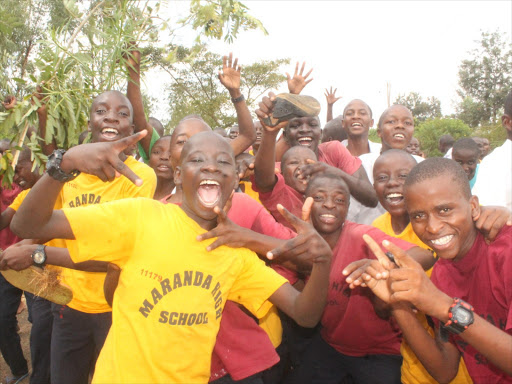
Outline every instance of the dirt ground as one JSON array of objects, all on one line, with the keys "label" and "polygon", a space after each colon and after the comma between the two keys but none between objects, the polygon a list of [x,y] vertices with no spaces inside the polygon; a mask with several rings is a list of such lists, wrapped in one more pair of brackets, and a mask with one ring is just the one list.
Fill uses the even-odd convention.
[{"label": "dirt ground", "polygon": [[[18,315],[18,321],[20,328],[19,334],[21,339],[21,343],[25,358],[27,359],[29,370],[31,370],[30,351],[29,341],[31,325],[28,321],[28,311],[26,308],[22,313]],[[2,357],[0,357],[0,384],[5,384],[5,376],[12,375],[7,365]],[[28,377],[21,382],[24,384],[30,382]]]}]

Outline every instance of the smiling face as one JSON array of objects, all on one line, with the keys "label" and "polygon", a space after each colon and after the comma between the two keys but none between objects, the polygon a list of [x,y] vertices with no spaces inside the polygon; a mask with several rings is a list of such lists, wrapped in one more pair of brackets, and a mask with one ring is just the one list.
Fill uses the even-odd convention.
[{"label": "smiling face", "polygon": [[263,128],[259,120],[255,121],[254,122],[254,126],[256,134],[256,138],[252,146],[256,151],[259,149],[261,143],[263,132]]},{"label": "smiling face", "polygon": [[212,210],[216,206],[223,208],[238,182],[238,177],[236,173],[234,153],[228,142],[218,135],[212,132],[197,133],[184,146],[179,165],[175,169],[174,178],[176,185],[181,185],[183,192],[182,208],[188,216],[198,223],[203,228],[209,230],[216,225],[216,213]]},{"label": "smiling face", "polygon": [[172,166],[170,159],[171,159],[171,136],[164,136],[155,142],[152,148],[150,155],[149,162],[149,166],[154,170],[157,177],[164,179],[172,180],[174,172]]},{"label": "smiling face", "polygon": [[469,180],[473,179],[479,159],[480,153],[476,151],[469,149],[455,149],[455,147],[452,151],[452,159],[461,165],[467,175],[468,179]]},{"label": "smiling face", "polygon": [[393,217],[401,217],[407,214],[405,205],[403,187],[408,174],[412,168],[416,165],[416,161],[409,155],[403,151],[391,150],[386,152],[377,159],[373,167],[374,187],[381,204]]},{"label": "smiling face", "polygon": [[88,128],[91,133],[91,142],[103,142],[116,141],[133,134],[133,112],[131,104],[127,98],[121,93],[117,91],[108,91],[101,94],[93,101],[90,112],[90,118]]},{"label": "smiling face", "polygon": [[382,115],[379,120],[377,132],[382,141],[382,151],[393,148],[394,149],[405,149],[409,143],[414,133],[414,121],[411,112],[405,107],[401,105],[393,105],[386,110]]},{"label": "smiling face", "polygon": [[408,147],[407,145],[406,150],[409,154],[419,156],[420,154],[420,144],[418,139],[414,137],[410,140]]},{"label": "smiling face", "polygon": [[18,162],[16,166],[14,175],[13,179],[14,183],[18,184],[23,190],[28,189],[33,187],[35,183],[39,180],[40,177],[37,166],[32,172],[33,163],[31,162],[30,150],[24,149],[20,154]]},{"label": "smiling face", "polygon": [[204,121],[195,118],[191,118],[180,122],[173,132],[171,138],[171,163],[173,168],[178,166],[182,150],[187,141],[193,136],[201,132],[207,132],[211,131]]},{"label": "smiling face", "polygon": [[299,174],[299,167],[308,164],[308,160],[318,161],[315,153],[306,147],[296,146],[291,148],[283,155],[281,165],[281,170],[285,183],[290,187],[302,194],[305,192],[307,185],[304,181],[298,178]]},{"label": "smiling face", "polygon": [[290,120],[283,133],[287,142],[291,147],[300,145],[309,148],[316,154],[318,149],[318,146],[321,135],[321,129],[318,117],[301,117],[297,118],[294,118]]},{"label": "smiling face", "polygon": [[478,200],[475,196],[467,197],[461,190],[459,183],[455,182],[452,175],[443,173],[436,177],[420,181],[406,187],[405,192],[406,206],[414,232],[425,244],[433,249],[440,258],[459,260],[470,250],[476,238],[477,232],[472,219],[479,209]]},{"label": "smiling face", "polygon": [[322,237],[327,238],[333,238],[334,244],[341,232],[348,210],[350,198],[350,193],[348,188],[344,181],[340,179],[322,176],[317,176],[311,180],[306,192],[306,197],[313,197],[313,204],[311,210],[311,220],[315,228]]},{"label": "smiling face", "polygon": [[228,137],[232,140],[238,137],[239,135],[239,127],[238,125],[234,125],[234,126],[230,128]]},{"label": "smiling face", "polygon": [[367,104],[361,100],[356,99],[350,102],[345,108],[343,116],[343,127],[349,136],[353,138],[356,137],[363,136],[367,137],[370,127],[374,125],[374,121],[372,118],[370,110]]}]

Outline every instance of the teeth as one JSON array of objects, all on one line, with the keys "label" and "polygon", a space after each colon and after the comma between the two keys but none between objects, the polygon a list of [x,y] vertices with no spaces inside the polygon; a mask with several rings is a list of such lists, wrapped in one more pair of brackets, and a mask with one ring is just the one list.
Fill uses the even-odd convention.
[{"label": "teeth", "polygon": [[299,138],[298,141],[301,142],[306,142],[306,141],[308,142],[312,141],[312,138],[310,137],[301,137],[303,138]]},{"label": "teeth", "polygon": [[454,236],[455,235],[449,235],[433,240],[431,240],[431,243],[435,245],[440,246],[444,245],[450,242]]},{"label": "teeth", "polygon": [[329,218],[335,218],[335,216],[330,214],[323,214],[321,215],[320,216],[320,217]]},{"label": "teeth", "polygon": [[102,130],[102,133],[109,133],[118,134],[118,131],[116,129],[110,128],[106,128]]},{"label": "teeth", "polygon": [[402,134],[395,134],[394,137],[398,138],[402,138],[402,139],[406,137]]},{"label": "teeth", "polygon": [[217,186],[221,185],[217,182],[213,180],[205,180],[201,181],[200,185],[215,185]]},{"label": "teeth", "polygon": [[391,193],[387,195],[386,198],[398,198],[403,197],[403,194],[399,193]]},{"label": "teeth", "polygon": [[363,126],[359,123],[354,123],[353,122],[352,127],[361,126]]}]

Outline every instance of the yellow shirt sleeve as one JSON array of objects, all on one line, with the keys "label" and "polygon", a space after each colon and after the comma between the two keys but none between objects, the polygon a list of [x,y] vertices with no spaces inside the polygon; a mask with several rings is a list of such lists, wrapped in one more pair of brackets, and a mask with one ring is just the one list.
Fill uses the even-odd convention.
[{"label": "yellow shirt sleeve", "polygon": [[24,190],[19,193],[11,204],[8,208],[10,208],[14,210],[15,211],[17,211],[27,195],[29,193],[30,189],[26,189],[28,190]]},{"label": "yellow shirt sleeve", "polygon": [[88,260],[96,260],[112,262],[122,267],[131,253],[134,242],[138,234],[138,224],[141,219],[140,213],[147,202],[154,202],[150,199],[136,199],[130,198],[107,203],[78,208],[67,208],[62,210],[69,222],[76,240],[66,241],[73,262],[82,262]]},{"label": "yellow shirt sleeve", "polygon": [[272,269],[266,266],[264,262],[258,258],[256,254],[245,249],[240,249],[241,254],[240,257],[244,257],[244,264],[239,274],[228,295],[228,299],[241,304],[245,307],[258,318],[264,317],[272,306],[268,299],[277,289],[288,281]]}]

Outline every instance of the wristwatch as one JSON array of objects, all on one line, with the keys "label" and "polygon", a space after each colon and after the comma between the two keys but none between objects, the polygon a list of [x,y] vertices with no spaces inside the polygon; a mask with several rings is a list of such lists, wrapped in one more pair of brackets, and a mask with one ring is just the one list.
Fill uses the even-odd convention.
[{"label": "wristwatch", "polygon": [[474,321],[474,309],[471,305],[464,301],[458,298],[454,298],[454,301],[449,310],[449,320],[444,324],[444,328],[455,334],[459,334],[465,331]]},{"label": "wristwatch", "polygon": [[242,101],[246,99],[245,98],[243,94],[242,95],[236,98],[231,98],[232,103],[234,103],[234,104]]},{"label": "wristwatch", "polygon": [[63,171],[60,167],[63,157],[63,156],[66,151],[62,149],[58,149],[53,151],[53,153],[48,157],[47,166],[47,173],[53,178],[58,181],[63,182],[67,182],[72,180],[76,178],[80,173],[80,171],[76,170],[71,171],[71,173],[67,173]]},{"label": "wristwatch", "polygon": [[46,262],[47,256],[45,251],[46,245],[37,245],[36,249],[32,253],[31,257],[35,266],[42,267],[44,266]]}]

